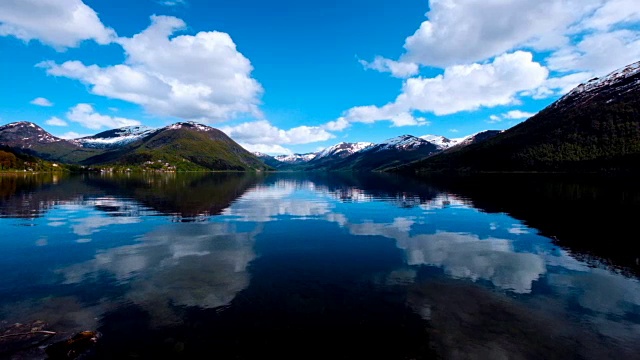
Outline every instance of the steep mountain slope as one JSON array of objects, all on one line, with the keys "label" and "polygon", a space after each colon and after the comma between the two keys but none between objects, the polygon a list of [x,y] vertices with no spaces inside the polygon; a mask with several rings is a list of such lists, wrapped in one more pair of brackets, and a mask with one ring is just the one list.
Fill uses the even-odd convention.
[{"label": "steep mountain slope", "polygon": [[410,135],[404,135],[389,139],[381,143],[368,147],[361,151],[337,161],[333,162],[327,169],[331,170],[373,171],[383,170],[387,168],[396,166],[427,157],[441,151],[436,145],[423,139]]},{"label": "steep mountain slope", "polygon": [[87,159],[84,164],[142,165],[173,168],[180,170],[232,170],[236,171],[251,170],[262,170],[267,168],[263,162],[238,144],[218,129],[192,122],[180,122],[151,132],[140,139],[115,150]]},{"label": "steep mountain slope", "polygon": [[640,61],[598,79],[593,79],[581,85],[526,121],[483,142],[440,154],[399,168],[399,171],[416,172],[448,170],[491,171],[559,171],[563,172],[640,171]]},{"label": "steep mountain slope", "polygon": [[452,145],[447,148],[459,149],[466,146],[482,142],[487,140],[503,132],[499,130],[486,130],[462,138],[452,139]]},{"label": "steep mountain slope", "polygon": [[13,149],[17,152],[37,157],[46,160],[67,163],[77,163],[101,152],[91,149],[85,149],[79,144],[53,136],[49,133],[37,125],[29,122],[15,122],[0,127],[0,145],[6,146]]}]

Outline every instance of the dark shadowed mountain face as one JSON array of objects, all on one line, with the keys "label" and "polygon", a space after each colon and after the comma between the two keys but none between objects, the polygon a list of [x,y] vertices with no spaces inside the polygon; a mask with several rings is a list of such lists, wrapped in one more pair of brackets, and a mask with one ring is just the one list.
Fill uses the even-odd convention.
[{"label": "dark shadowed mountain face", "polygon": [[446,153],[398,169],[407,172],[439,171],[444,169],[482,171],[565,171],[574,172],[627,171],[640,172],[640,63],[635,63],[606,76],[579,86],[559,100],[526,121],[484,142]]}]

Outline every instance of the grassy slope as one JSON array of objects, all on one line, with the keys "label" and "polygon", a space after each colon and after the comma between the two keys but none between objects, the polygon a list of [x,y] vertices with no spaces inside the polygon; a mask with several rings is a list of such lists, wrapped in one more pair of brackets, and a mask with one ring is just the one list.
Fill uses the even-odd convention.
[{"label": "grassy slope", "polygon": [[150,137],[132,144],[120,150],[113,151],[87,159],[84,163],[88,165],[141,165],[148,161],[156,162],[160,160],[176,166],[177,170],[231,170],[240,171],[256,169],[267,169],[263,162],[240,146],[221,132],[203,132],[182,128],[180,129],[163,131],[155,134]]}]

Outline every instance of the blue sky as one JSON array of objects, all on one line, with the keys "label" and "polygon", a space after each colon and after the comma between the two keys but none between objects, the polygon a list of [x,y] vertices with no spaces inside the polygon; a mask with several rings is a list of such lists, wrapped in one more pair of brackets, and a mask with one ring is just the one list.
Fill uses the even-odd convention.
[{"label": "blue sky", "polygon": [[379,141],[403,134],[434,134],[455,138],[487,129],[506,129],[528,118],[583,81],[640,60],[640,3],[636,0],[409,0],[394,1],[382,0],[270,0],[137,0],[5,0],[0,3],[0,123],[31,120],[57,136],[78,137],[118,127],[141,124],[155,128],[184,120],[202,122],[223,130],[249,150],[271,153],[310,152],[343,141]]}]

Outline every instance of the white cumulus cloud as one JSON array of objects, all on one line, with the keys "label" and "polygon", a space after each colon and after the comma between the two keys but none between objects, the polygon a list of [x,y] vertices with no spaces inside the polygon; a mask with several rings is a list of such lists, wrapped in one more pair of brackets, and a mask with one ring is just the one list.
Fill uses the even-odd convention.
[{"label": "white cumulus cloud", "polygon": [[162,5],[169,6],[185,5],[187,1],[183,0],[159,0],[158,3]]},{"label": "white cumulus cloud", "polygon": [[93,129],[97,130],[103,128],[113,129],[128,126],[132,126],[141,125],[140,121],[119,117],[114,117],[97,113],[93,107],[89,104],[80,103],[70,109],[66,115],[69,120],[79,123],[82,126],[89,129]]},{"label": "white cumulus cloud", "polygon": [[53,126],[60,126],[65,127],[63,126],[68,126],[68,123],[65,121],[59,118],[54,116],[45,121],[46,124]]},{"label": "white cumulus cloud", "polygon": [[53,103],[47,99],[42,97],[38,97],[38,98],[33,99],[30,103],[34,105],[46,107],[50,107],[53,106]]},{"label": "white cumulus cloud", "polygon": [[403,61],[409,61],[431,66],[444,67],[469,63],[488,59],[521,46],[528,45],[541,49],[552,49],[564,45],[569,41],[564,35],[572,25],[594,9],[602,1],[598,0],[583,0],[578,2],[569,0],[430,0],[429,5],[428,20],[424,21],[416,32],[405,40],[406,53],[403,57]]},{"label": "white cumulus cloud", "polygon": [[402,62],[396,61],[379,56],[376,56],[372,62],[368,62],[364,60],[358,61],[367,69],[371,69],[376,70],[380,72],[387,72],[391,73],[393,77],[404,78],[409,77],[417,74],[419,70],[417,63],[407,62]]},{"label": "white cumulus cloud", "polygon": [[418,125],[428,122],[423,118],[417,118],[412,115],[413,111],[431,112],[437,115],[445,115],[454,113],[517,103],[517,95],[524,91],[531,91],[542,86],[548,77],[548,69],[533,60],[533,56],[530,52],[517,51],[496,57],[492,62],[453,66],[445,69],[444,74],[431,78],[416,77],[407,79],[404,83],[402,92],[395,101],[381,107],[373,106],[360,106],[349,109],[342,118],[350,122],[361,122],[370,123],[381,120],[390,120],[395,126]]},{"label": "white cumulus cloud", "polygon": [[640,3],[635,0],[607,0],[605,1],[601,1],[602,5],[591,15],[581,23],[581,27],[587,29],[608,30],[617,24],[628,24],[640,22]]},{"label": "white cumulus cloud", "polygon": [[[426,19],[414,33],[405,39],[405,52],[397,62],[379,56],[371,63],[361,61],[366,67],[393,73],[392,64],[415,64],[443,68],[485,61],[515,50],[531,49],[546,57],[545,62],[551,70],[562,73],[553,76],[562,77],[571,73],[589,73],[591,77],[600,76],[637,60],[640,56],[640,2],[633,0],[511,0],[430,0]],[[526,95],[541,98],[566,93],[566,88],[554,88],[547,86]]]},{"label": "white cumulus cloud", "polygon": [[519,110],[512,110],[507,112],[500,115],[492,115],[491,114],[489,123],[490,122],[492,123],[499,122],[505,119],[512,120],[528,119],[529,118],[535,115],[536,113],[527,112]]},{"label": "white cumulus cloud", "polygon": [[232,138],[240,143],[251,145],[269,145],[267,146],[290,144],[288,145],[304,144],[328,140],[335,137],[331,133],[327,132],[324,128],[315,126],[301,126],[285,130],[276,127],[266,120],[258,120],[260,121],[249,122],[234,126],[229,126],[221,127],[220,130],[224,132]]},{"label": "white cumulus cloud", "polygon": [[415,117],[410,113],[408,109],[397,103],[391,103],[381,107],[371,105],[354,107],[346,111],[343,117],[339,118],[336,122],[357,122],[370,124],[379,121],[387,121],[391,122],[393,127],[429,125],[429,122],[423,117]]},{"label": "white cumulus cloud", "polygon": [[115,31],[103,25],[95,11],[80,0],[1,0],[0,5],[0,36],[13,36],[26,42],[34,39],[60,50],[71,47],[76,47],[84,40],[93,40],[100,44],[109,44],[116,36]]},{"label": "white cumulus cloud", "polygon": [[574,45],[566,47],[553,53],[547,60],[549,68],[556,71],[565,72],[579,71],[593,74],[596,76],[603,76],[610,72],[633,62],[640,60],[640,31],[626,30],[616,30],[611,32],[590,34]]},{"label": "white cumulus cloud", "polygon": [[83,137],[90,136],[90,134],[82,134],[75,132],[72,131],[62,134],[56,136],[63,139],[75,139]]},{"label": "white cumulus cloud", "polygon": [[322,126],[327,130],[330,131],[342,131],[349,127],[350,125],[349,121],[343,118],[336,119],[338,120],[328,122]]},{"label": "white cumulus cloud", "polygon": [[120,38],[116,41],[125,49],[126,59],[125,64],[103,67],[95,65],[86,65],[79,61],[68,61],[61,64],[49,61],[37,65],[47,70],[48,74],[76,79],[88,85],[92,93],[141,105],[151,114],[174,117],[208,123],[227,120],[241,114],[261,115],[258,108],[259,98],[263,91],[261,85],[250,76],[253,68],[249,60],[237,50],[236,45],[228,34],[216,31],[200,32],[195,35],[182,35],[171,37],[176,31],[186,29],[186,24],[178,18],[166,16],[151,16],[152,23],[146,30],[129,38]]},{"label": "white cumulus cloud", "polygon": [[241,146],[249,151],[254,152],[258,152],[266,154],[275,155],[289,155],[293,154],[293,151],[280,145],[256,144],[252,144],[240,143]]}]

